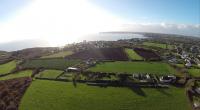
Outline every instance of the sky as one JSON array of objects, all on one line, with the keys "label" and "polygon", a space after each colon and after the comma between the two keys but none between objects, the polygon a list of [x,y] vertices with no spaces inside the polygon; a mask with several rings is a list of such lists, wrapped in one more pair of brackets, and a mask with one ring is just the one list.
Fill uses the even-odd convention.
[{"label": "sky", "polygon": [[94,33],[105,31],[123,31],[146,32],[151,32],[164,33],[177,34],[190,35],[200,37],[200,0],[0,0],[0,34],[1,38],[0,43],[3,43],[17,41],[28,39],[38,39],[48,41],[51,46],[57,46],[65,44],[79,41],[84,36]]},{"label": "sky", "polygon": [[110,12],[119,16],[125,19],[135,22],[142,22],[146,21],[153,22],[162,22],[190,24],[199,24],[200,22],[200,0],[92,0],[90,1],[97,5],[102,7]]}]

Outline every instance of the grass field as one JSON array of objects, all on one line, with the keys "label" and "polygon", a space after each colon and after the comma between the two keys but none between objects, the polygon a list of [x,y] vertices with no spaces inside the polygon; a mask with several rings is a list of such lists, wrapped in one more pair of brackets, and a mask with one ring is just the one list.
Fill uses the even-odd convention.
[{"label": "grass field", "polygon": [[184,68],[186,66],[183,64],[176,64],[176,66],[180,68]]},{"label": "grass field", "polygon": [[189,74],[193,76],[194,77],[200,77],[200,69],[193,69],[195,68],[191,69],[188,70]]},{"label": "grass field", "polygon": [[[166,44],[157,43],[147,42],[143,42],[143,45],[155,47],[157,47],[161,48],[166,49]],[[168,49],[173,49],[173,46],[172,45],[168,45]]]},{"label": "grass field", "polygon": [[128,55],[129,59],[134,60],[143,60],[143,58],[136,53],[133,49],[130,49],[126,48],[125,51]]},{"label": "grass field", "polygon": [[15,73],[2,77],[0,77],[0,80],[6,80],[15,78],[26,77],[31,76],[32,72],[32,70],[25,70],[27,71],[22,71]]},{"label": "grass field", "polygon": [[28,89],[23,97],[20,105],[19,110],[190,110],[189,104],[187,101],[184,89],[180,88],[170,87],[170,89],[162,89],[144,88],[136,90],[132,90],[128,88],[112,87],[102,88],[100,87],[88,86],[84,84],[78,84],[76,88],[74,87],[72,83],[67,82],[49,81],[35,80]]},{"label": "grass field", "polygon": [[47,78],[56,79],[58,75],[59,76],[63,71],[57,70],[45,70],[40,73],[41,74],[36,75],[36,77],[43,78]]},{"label": "grass field", "polygon": [[61,57],[64,58],[65,56],[72,55],[74,53],[71,51],[62,51],[64,52],[59,52],[51,55],[40,57],[43,58],[57,58]]},{"label": "grass field", "polygon": [[57,58],[53,59],[49,58],[51,59],[40,59],[30,60],[26,62],[23,64],[22,65],[23,67],[30,68],[34,68],[43,67],[49,69],[58,69],[63,70],[70,66],[72,66],[79,63],[81,61],[79,60],[67,60],[63,58]]},{"label": "grass field", "polygon": [[88,70],[96,72],[119,72],[136,73],[144,73],[161,74],[159,75],[166,74],[176,74],[176,73],[175,69],[174,69],[167,64],[159,62],[128,62],[118,61],[116,62],[109,62],[101,63],[97,65],[94,67],[88,69]]},{"label": "grass field", "polygon": [[0,74],[3,74],[8,73],[16,67],[16,61],[11,61],[5,64],[1,64],[0,67]]}]

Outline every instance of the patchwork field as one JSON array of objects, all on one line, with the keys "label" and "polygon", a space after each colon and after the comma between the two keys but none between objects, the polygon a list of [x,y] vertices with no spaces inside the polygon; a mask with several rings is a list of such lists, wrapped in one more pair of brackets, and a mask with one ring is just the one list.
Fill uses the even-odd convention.
[{"label": "patchwork field", "polygon": [[136,53],[133,49],[130,49],[126,48],[125,51],[128,55],[129,59],[134,60],[143,60],[143,58]]},{"label": "patchwork field", "polygon": [[63,70],[70,66],[72,66],[76,64],[80,63],[80,60],[67,60],[63,58],[57,58],[53,59],[52,58],[48,59],[39,59],[29,60],[27,61],[23,64],[22,65],[23,67],[28,68],[34,68],[43,67],[47,69],[58,69]]},{"label": "patchwork field", "polygon": [[73,54],[67,57],[67,58],[78,59],[85,59],[83,60],[93,58],[99,60],[120,60],[118,61],[128,60],[128,57],[124,51],[124,49],[122,48],[100,48],[98,49],[93,49],[81,51]]},{"label": "patchwork field", "polygon": [[148,60],[160,60],[160,56],[154,52],[154,51],[141,48],[134,48],[134,51],[139,55],[145,59]]},{"label": "patchwork field", "polygon": [[56,79],[62,72],[63,74],[63,71],[57,70],[45,70],[43,71],[37,75],[36,76],[36,77],[43,78],[47,78]]},{"label": "patchwork field", "polygon": [[115,62],[107,62],[101,63],[97,65],[94,67],[88,69],[89,71],[100,72],[119,72],[136,73],[149,73],[161,75],[166,74],[176,74],[176,73],[175,69],[171,67],[167,64],[159,62],[128,62],[119,61]]},{"label": "patchwork field", "polygon": [[19,110],[92,110],[148,110],[190,110],[190,107],[187,101],[184,89],[180,88],[170,87],[170,89],[155,89],[151,88],[133,89],[117,87],[109,87],[105,88],[90,86],[83,84],[78,84],[76,88],[74,87],[72,83],[53,81],[47,81],[37,80],[32,82],[31,86],[30,86],[22,99]]},{"label": "patchwork field", "polygon": [[32,70],[25,70],[27,71],[22,71],[15,73],[2,77],[0,77],[0,80],[6,80],[16,78],[26,77],[30,77],[32,73]]},{"label": "patchwork field", "polygon": [[193,69],[195,68],[191,69],[188,70],[189,74],[193,76],[194,77],[200,77],[200,69]]},{"label": "patchwork field", "polygon": [[8,73],[13,70],[16,66],[16,61],[10,61],[10,62],[3,64],[0,65],[0,74],[3,74]]},{"label": "patchwork field", "polygon": [[[166,49],[166,44],[159,43],[145,42],[144,41],[143,45],[155,47],[157,47],[161,48]],[[167,48],[169,49],[173,49],[173,46],[172,45],[168,45]]]},{"label": "patchwork field", "polygon": [[64,58],[65,56],[72,55],[74,53],[71,51],[62,51],[64,52],[59,52],[51,55],[40,57],[43,58],[57,58],[61,57]]}]

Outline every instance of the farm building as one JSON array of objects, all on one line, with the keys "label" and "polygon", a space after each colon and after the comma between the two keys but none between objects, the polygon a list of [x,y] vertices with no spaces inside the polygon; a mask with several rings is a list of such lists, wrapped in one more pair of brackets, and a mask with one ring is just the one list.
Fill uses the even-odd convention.
[{"label": "farm building", "polygon": [[69,67],[65,70],[68,72],[79,72],[81,70],[78,68],[73,67]]},{"label": "farm building", "polygon": [[160,82],[165,83],[172,83],[176,81],[176,76],[170,75],[166,76],[164,76],[160,77]]}]

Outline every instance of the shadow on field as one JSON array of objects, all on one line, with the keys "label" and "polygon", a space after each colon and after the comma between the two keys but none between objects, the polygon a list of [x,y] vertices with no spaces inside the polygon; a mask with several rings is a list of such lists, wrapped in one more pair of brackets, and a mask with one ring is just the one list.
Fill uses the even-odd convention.
[{"label": "shadow on field", "polygon": [[164,90],[166,90],[169,88],[156,88],[157,91],[167,96],[173,96]]},{"label": "shadow on field", "polygon": [[146,97],[146,96],[145,92],[141,89],[141,87],[134,85],[129,87],[134,93],[135,93],[141,96]]}]

